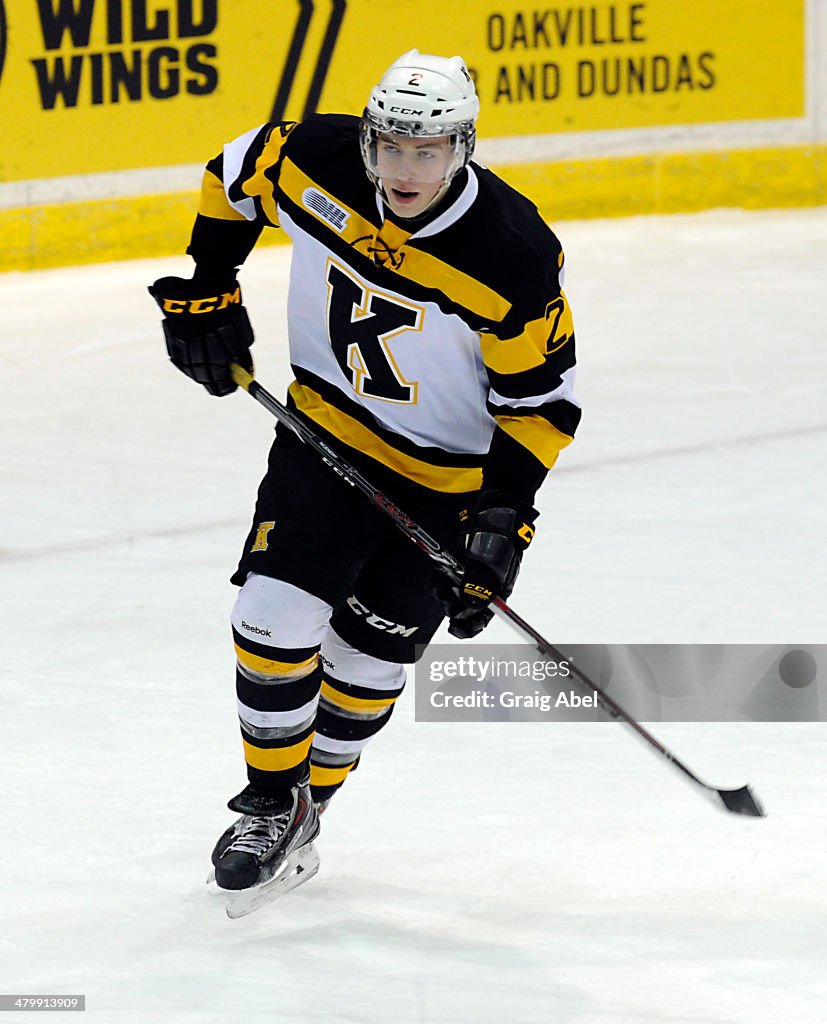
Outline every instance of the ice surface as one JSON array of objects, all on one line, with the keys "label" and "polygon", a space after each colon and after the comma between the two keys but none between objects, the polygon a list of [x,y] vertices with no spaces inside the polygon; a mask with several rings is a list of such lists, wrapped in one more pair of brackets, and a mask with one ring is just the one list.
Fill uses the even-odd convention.
[{"label": "ice surface", "polygon": [[[0,276],[0,431],[3,465],[0,557],[3,645],[0,734],[4,836],[0,992],[87,993],[87,1019],[99,1022],[346,1022],[356,1024],[536,1024],[815,1024],[825,1018],[827,945],[827,735],[824,724],[658,725],[654,731],[705,779],[723,787],[751,783],[771,815],[756,822],[716,812],[617,725],[418,725],[406,700],[324,818],[321,873],[311,883],[251,918],[230,923],[203,887],[211,846],[231,818],[222,803],[243,784],[227,620],[234,593],[229,582],[272,432],[266,414],[245,396],[213,400],[168,366],[146,284],[162,274],[190,272],[185,258]],[[823,643],[827,418],[827,209],[777,213],[724,212],[561,225],[580,351],[581,433],[543,490],[538,534],[512,603],[556,643]],[[254,324],[259,378],[279,395],[288,381],[283,307],[289,252],[268,248],[253,255],[242,279]],[[485,640],[511,637],[495,622]]]}]

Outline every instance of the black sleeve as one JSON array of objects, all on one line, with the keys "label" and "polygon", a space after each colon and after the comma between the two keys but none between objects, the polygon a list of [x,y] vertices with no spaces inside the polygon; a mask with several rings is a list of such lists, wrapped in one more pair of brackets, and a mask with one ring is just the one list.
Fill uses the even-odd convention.
[{"label": "black sleeve", "polygon": [[246,221],[227,221],[210,218],[198,213],[187,252],[196,262],[195,278],[215,275],[238,267],[243,264],[255,245],[264,227],[260,222]]},{"label": "black sleeve", "polygon": [[548,471],[545,465],[527,448],[511,437],[498,426],[494,432],[489,451],[483,466],[482,490],[498,490],[510,495],[529,505],[534,505],[535,496],[546,477]]}]

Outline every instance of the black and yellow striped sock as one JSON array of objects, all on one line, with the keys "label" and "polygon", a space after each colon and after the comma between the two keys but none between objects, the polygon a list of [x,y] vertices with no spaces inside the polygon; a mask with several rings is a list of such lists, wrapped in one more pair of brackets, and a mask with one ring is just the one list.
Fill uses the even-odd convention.
[{"label": "black and yellow striped sock", "polygon": [[340,681],[325,673],[323,678],[310,764],[310,780],[314,800],[318,802],[328,799],[342,785],[350,771],[354,769],[365,746],[389,721],[394,705],[405,685],[383,690]]},{"label": "black and yellow striped sock", "polygon": [[321,677],[317,647],[295,649],[268,647],[233,629],[237,661],[236,686],[239,717],[249,782],[264,793],[279,793],[305,780],[308,776],[310,747],[313,741]]}]

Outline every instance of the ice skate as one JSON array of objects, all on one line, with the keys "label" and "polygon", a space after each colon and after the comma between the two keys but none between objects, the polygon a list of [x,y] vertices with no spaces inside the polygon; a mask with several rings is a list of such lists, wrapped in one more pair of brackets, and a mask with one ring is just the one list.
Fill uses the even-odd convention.
[{"label": "ice skate", "polygon": [[249,786],[229,802],[228,807],[243,814],[220,838],[212,854],[213,871],[208,880],[211,889],[225,898],[227,916],[237,918],[248,914],[313,877],[318,870],[320,859],[312,842],[319,833],[318,814],[307,786],[295,787],[282,796],[271,796],[259,793]]}]

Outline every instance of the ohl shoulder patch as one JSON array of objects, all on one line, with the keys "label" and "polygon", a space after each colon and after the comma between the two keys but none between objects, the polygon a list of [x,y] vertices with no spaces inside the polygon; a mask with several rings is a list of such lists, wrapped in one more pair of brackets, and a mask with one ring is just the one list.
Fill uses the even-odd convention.
[{"label": "ohl shoulder patch", "polygon": [[302,194],[302,202],[305,207],[317,216],[332,226],[340,234],[346,226],[350,214],[329,197],[316,188],[307,187]]}]

